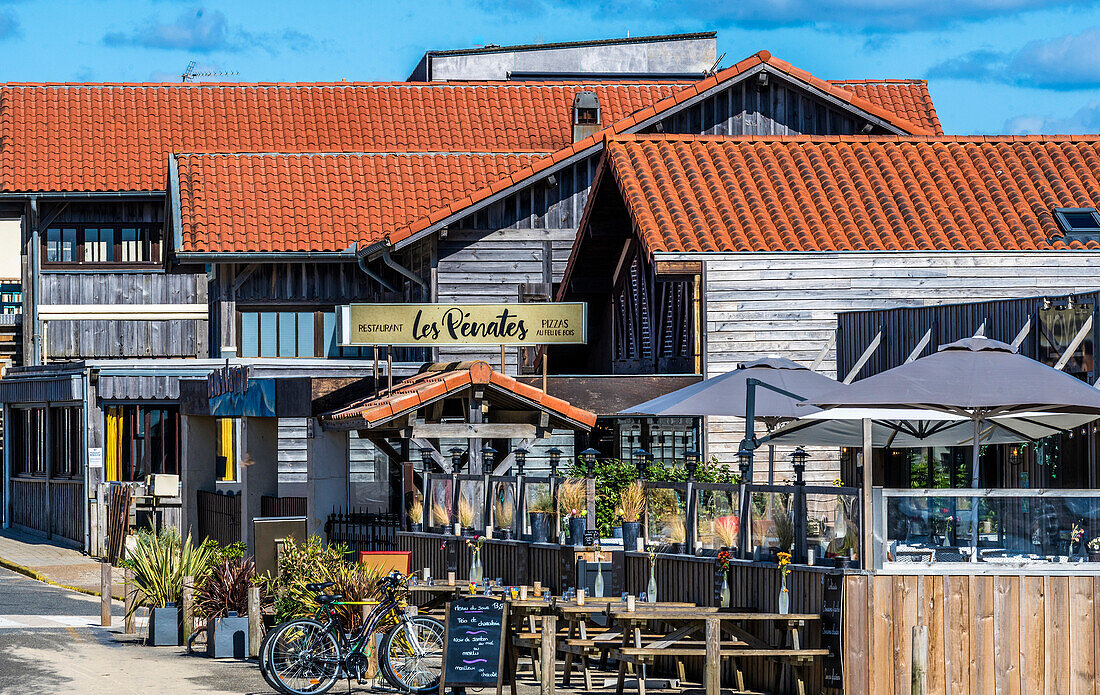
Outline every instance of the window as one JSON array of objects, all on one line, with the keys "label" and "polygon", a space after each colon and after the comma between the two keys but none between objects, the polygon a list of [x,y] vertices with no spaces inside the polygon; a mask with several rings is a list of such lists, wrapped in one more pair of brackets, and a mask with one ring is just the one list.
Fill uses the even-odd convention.
[{"label": "window", "polygon": [[218,482],[236,482],[237,440],[237,420],[230,418],[218,419],[217,466]]},{"label": "window", "polygon": [[161,223],[130,223],[126,225],[76,224],[50,228],[45,231],[44,252],[46,264],[155,264],[160,262],[162,227]]},{"label": "window", "polygon": [[107,408],[105,429],[106,439],[105,454],[106,481],[142,481],[146,475],[161,473],[179,474],[180,447],[178,406],[164,406],[120,405]]},{"label": "window", "polygon": [[9,431],[13,433],[12,442],[12,471],[15,476],[24,477],[45,477],[46,472],[44,456],[44,408],[12,408],[12,421]]},{"label": "window", "polygon": [[83,439],[82,408],[69,406],[52,408],[50,415],[51,443],[52,451],[51,478],[78,478],[82,476]]},{"label": "window", "polygon": [[1054,215],[1060,227],[1065,234],[1082,233],[1100,233],[1100,215],[1095,208],[1054,208]]},{"label": "window", "polygon": [[338,344],[336,310],[306,310],[288,309],[280,311],[239,311],[238,335],[242,357],[309,357],[352,358],[367,357],[371,352],[370,348],[342,347]]}]

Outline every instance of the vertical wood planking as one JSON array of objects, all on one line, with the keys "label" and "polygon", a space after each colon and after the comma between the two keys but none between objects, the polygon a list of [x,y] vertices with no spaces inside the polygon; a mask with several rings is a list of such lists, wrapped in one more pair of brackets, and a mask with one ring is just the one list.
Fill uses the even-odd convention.
[{"label": "vertical wood planking", "polygon": [[994,580],[993,610],[995,689],[996,695],[1020,695],[1020,669],[1019,665],[1020,645],[1019,641],[1020,637],[1019,625],[1020,577],[997,576]]},{"label": "vertical wood planking", "polygon": [[1094,695],[1096,677],[1094,655],[1096,637],[1095,630],[1094,577],[1078,576],[1070,578],[1070,629],[1072,633],[1068,651],[1071,651],[1071,687],[1073,695]]},{"label": "vertical wood planking", "polygon": [[1050,576],[1045,578],[1047,583],[1045,610],[1046,637],[1044,650],[1046,665],[1046,692],[1052,695],[1067,695],[1069,691],[1069,665],[1068,652],[1071,644],[1068,626],[1069,596],[1068,577]]},{"label": "vertical wood planking", "polygon": [[1046,641],[1045,608],[1045,577],[1029,577],[1021,577],[1021,610],[1020,633],[1021,671],[1021,685],[1024,692],[1030,694],[1045,693],[1045,660],[1043,646]]},{"label": "vertical wood planking", "polygon": [[[873,640],[874,650],[871,657],[872,661],[882,664],[894,664],[892,604],[891,599],[892,578],[887,576],[874,576],[872,580],[874,588],[873,621]],[[876,668],[873,673],[871,688],[872,692],[878,695],[894,695],[893,669]]]},{"label": "vertical wood planking", "polygon": [[917,625],[916,596],[916,588],[917,576],[894,576],[891,583],[892,592],[891,603],[892,631],[891,635],[894,671],[894,692],[899,694],[908,692],[911,680],[912,636],[912,626]]},{"label": "vertical wood planking", "polygon": [[869,578],[865,575],[850,575],[845,578],[843,616],[842,620],[843,676],[846,691],[853,693],[867,693],[869,686],[869,661],[868,605],[865,599],[867,595]]},{"label": "vertical wood planking", "polygon": [[968,636],[970,630],[968,577],[944,576],[945,654],[948,665],[946,676],[949,695],[962,695],[969,691],[970,651]]},{"label": "vertical wood planking", "polygon": [[946,693],[945,666],[944,657],[945,652],[944,633],[942,629],[944,617],[944,604],[943,576],[927,576],[922,578],[925,586],[923,602],[920,608],[924,618],[924,623],[928,628],[928,692],[932,695],[941,695]]},{"label": "vertical wood planking", "polygon": [[994,634],[994,578],[990,576],[975,576],[971,585],[973,589],[971,600],[973,621],[972,625],[973,641],[972,661],[975,663],[974,674],[977,686],[971,692],[978,693],[994,693],[996,673],[995,665]]}]

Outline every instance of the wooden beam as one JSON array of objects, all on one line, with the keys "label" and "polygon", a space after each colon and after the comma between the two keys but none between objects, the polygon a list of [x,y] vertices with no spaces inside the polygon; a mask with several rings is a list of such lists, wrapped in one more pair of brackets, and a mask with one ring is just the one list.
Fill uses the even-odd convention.
[{"label": "wooden beam", "polygon": [[1071,358],[1073,354],[1083,341],[1091,332],[1094,316],[1090,315],[1074,337],[1070,342],[1054,366],[1055,370],[1062,370]]},{"label": "wooden beam", "polygon": [[653,265],[655,274],[660,275],[697,275],[702,273],[702,261],[698,260],[655,260]]},{"label": "wooden beam", "polygon": [[432,453],[432,459],[441,467],[444,472],[451,473],[452,470],[449,458],[444,456],[431,442],[423,438],[411,438],[410,443],[419,449],[430,449]]},{"label": "wooden beam", "polygon": [[1018,349],[1029,333],[1031,328],[1031,317],[1028,317],[1026,322],[1012,342],[1012,346]]},{"label": "wooden beam", "polygon": [[359,430],[359,434],[360,438],[364,438],[371,442],[375,447],[393,461],[399,463],[403,462],[403,458],[400,453],[389,444],[385,439],[372,432],[363,430]]},{"label": "wooden beam", "polygon": [[929,328],[904,362],[909,363],[918,358],[930,341],[931,337],[932,329]]},{"label": "wooden beam", "polygon": [[836,331],[834,330],[820,351],[810,367],[811,371],[817,371],[827,355],[830,349],[835,345],[836,339]]},{"label": "wooden beam", "polygon": [[412,425],[411,432],[413,438],[435,439],[440,438],[493,439],[513,438],[522,439],[536,436],[538,426],[530,424],[512,423],[418,423]]},{"label": "wooden beam", "polygon": [[883,335],[883,329],[880,329],[843,381],[844,384],[850,384],[869,360],[880,345]]},{"label": "wooden beam", "polygon": [[497,463],[491,475],[503,475],[513,463],[515,456],[515,450],[519,448],[523,448],[528,450],[536,439],[524,439],[511,451]]}]

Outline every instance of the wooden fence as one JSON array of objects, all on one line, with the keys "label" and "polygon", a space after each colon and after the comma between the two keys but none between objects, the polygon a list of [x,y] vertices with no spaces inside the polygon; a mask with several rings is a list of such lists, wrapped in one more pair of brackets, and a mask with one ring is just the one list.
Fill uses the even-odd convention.
[{"label": "wooden fence", "polygon": [[231,495],[199,490],[197,496],[198,521],[197,525],[198,539],[211,538],[224,546],[241,540],[241,499],[239,495]]},{"label": "wooden fence", "polygon": [[12,477],[11,482],[11,522],[27,530],[44,534],[48,537],[67,540],[71,544],[84,545],[84,509],[86,502],[82,480],[53,479],[48,482],[43,478],[24,478]]},{"label": "wooden fence", "polygon": [[941,576],[877,575],[847,575],[844,605],[844,649],[847,692],[877,695],[909,695],[913,665],[913,626],[925,627],[928,647],[917,651],[918,663],[925,654],[927,694],[982,695],[989,693],[1020,693],[1030,695],[1100,695],[1096,668],[1100,661],[1100,575],[1023,576],[1014,574]]},{"label": "wooden fence", "polygon": [[261,517],[295,517],[307,515],[307,497],[277,497],[265,495],[261,497]]}]

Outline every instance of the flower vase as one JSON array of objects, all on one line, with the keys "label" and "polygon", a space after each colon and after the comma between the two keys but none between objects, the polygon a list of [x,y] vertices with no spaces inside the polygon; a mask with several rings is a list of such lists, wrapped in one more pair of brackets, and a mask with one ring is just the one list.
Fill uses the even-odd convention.
[{"label": "flower vase", "polygon": [[725,608],[730,607],[730,591],[727,574],[723,572],[720,596],[720,607]]},{"label": "flower vase", "polygon": [[474,549],[473,552],[469,578],[472,583],[480,584],[483,579],[484,573],[481,561],[480,553],[480,549]]},{"label": "flower vase", "polygon": [[789,604],[790,600],[789,591],[786,584],[787,584],[786,576],[783,576],[781,582],[781,590],[779,596],[779,608],[778,612],[783,615],[789,614]]},{"label": "flower vase", "polygon": [[597,572],[594,584],[593,598],[602,598],[604,595],[604,581],[602,573],[602,564],[597,560]]},{"label": "flower vase", "polygon": [[647,590],[647,594],[648,602],[655,603],[657,602],[657,584],[655,576],[655,561],[650,561],[650,575]]}]

